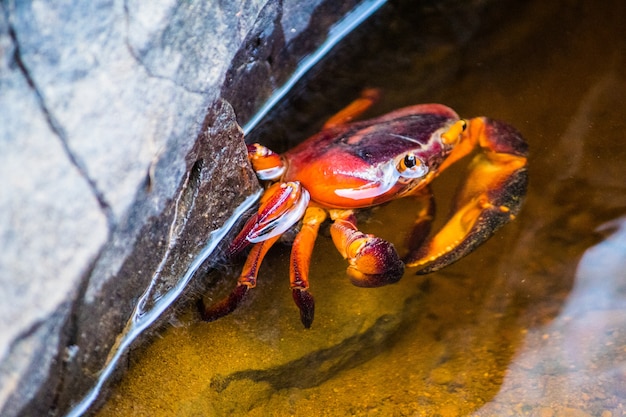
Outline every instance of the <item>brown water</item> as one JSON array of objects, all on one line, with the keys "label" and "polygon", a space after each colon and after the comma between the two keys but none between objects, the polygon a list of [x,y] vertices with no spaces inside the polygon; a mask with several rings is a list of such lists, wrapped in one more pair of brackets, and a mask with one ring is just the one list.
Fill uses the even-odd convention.
[{"label": "brown water", "polygon": [[[371,114],[414,103],[443,102],[464,116],[487,115],[510,122],[521,130],[531,146],[530,170],[531,182],[524,208],[518,219],[465,259],[439,273],[417,277],[409,270],[399,284],[379,289],[354,288],[345,277],[345,265],[326,236],[319,237],[311,265],[311,286],[318,305],[312,329],[303,330],[288,288],[288,246],[272,249],[261,271],[258,288],[237,312],[212,324],[201,323],[190,307],[146,349],[131,352],[128,372],[98,416],[172,416],[313,416],[594,416],[626,416],[626,138],[625,3],[618,1],[497,2],[478,12],[439,6],[416,12],[410,3],[389,5],[320,68],[255,134],[255,139],[280,149],[312,132],[334,111],[352,99],[364,85],[381,87],[386,95]],[[394,241],[398,246],[415,210],[401,200],[375,211],[362,228]],[[445,214],[445,199],[463,173],[462,167],[441,176],[434,187],[441,214]],[[215,277],[231,273],[208,297],[220,297],[234,286],[237,269],[216,272]]]}]

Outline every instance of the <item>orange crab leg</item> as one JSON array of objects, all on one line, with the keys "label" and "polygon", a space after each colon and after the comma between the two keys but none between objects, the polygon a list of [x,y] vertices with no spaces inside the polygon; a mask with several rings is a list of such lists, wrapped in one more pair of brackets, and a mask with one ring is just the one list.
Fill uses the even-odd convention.
[{"label": "orange crab leg", "polygon": [[205,307],[203,301],[199,300],[199,307],[203,320],[212,321],[232,312],[241,302],[249,288],[255,287],[258,271],[262,261],[270,247],[275,243],[282,233],[299,221],[305,211],[310,199],[307,191],[303,189],[298,182],[275,183],[264,194],[257,213],[249,219],[241,231],[232,242],[227,252],[229,256],[236,254],[251,243],[255,243],[248,256],[240,277],[237,286],[230,295],[211,307]]},{"label": "orange crab leg", "polygon": [[331,210],[330,214],[334,222],[331,227],[331,237],[336,247],[340,253],[349,263],[347,271],[354,285],[364,287],[376,287],[397,282],[402,276],[404,269],[404,263],[400,260],[396,251],[392,244],[378,237],[360,232],[356,225],[356,218],[352,210]]},{"label": "orange crab leg", "polygon": [[230,295],[210,307],[206,307],[202,299],[199,300],[198,305],[202,320],[210,322],[218,319],[234,311],[241,302],[249,289],[255,287],[260,266],[267,252],[280,236],[276,236],[256,244],[252,248],[247,258],[240,276],[237,285]]},{"label": "orange crab leg", "polygon": [[486,240],[500,227],[515,217],[520,210],[527,183],[526,159],[527,145],[518,131],[505,123],[484,118],[476,118],[469,121],[469,127],[462,135],[459,151],[450,155],[457,159],[472,151],[472,147],[465,144],[477,143],[483,151],[475,156],[470,165],[470,171],[456,198],[451,217],[439,232],[428,242],[406,258],[407,266],[418,267],[420,274],[435,271],[454,262],[469,253]]},{"label": "orange crab leg", "polygon": [[305,328],[310,328],[314,317],[314,300],[309,291],[309,280],[308,280],[311,255],[320,225],[326,219],[327,215],[323,209],[316,207],[308,207],[305,213],[302,226],[293,243],[290,260],[290,284],[294,301],[300,310],[300,318]]},{"label": "orange crab leg", "polygon": [[371,107],[380,97],[380,90],[371,88],[362,90],[361,96],[327,120],[322,129],[327,129],[348,123],[358,117]]}]

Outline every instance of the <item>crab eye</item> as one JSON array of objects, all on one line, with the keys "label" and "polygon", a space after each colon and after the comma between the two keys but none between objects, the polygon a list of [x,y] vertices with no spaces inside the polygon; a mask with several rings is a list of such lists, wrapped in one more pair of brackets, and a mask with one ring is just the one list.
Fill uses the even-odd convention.
[{"label": "crab eye", "polygon": [[424,176],[428,171],[428,169],[416,155],[410,152],[403,156],[399,161],[397,165],[397,170],[400,176],[407,178],[419,178]]},{"label": "crab eye", "polygon": [[404,158],[403,163],[405,168],[410,169],[416,166],[418,162],[414,154],[407,154]]}]

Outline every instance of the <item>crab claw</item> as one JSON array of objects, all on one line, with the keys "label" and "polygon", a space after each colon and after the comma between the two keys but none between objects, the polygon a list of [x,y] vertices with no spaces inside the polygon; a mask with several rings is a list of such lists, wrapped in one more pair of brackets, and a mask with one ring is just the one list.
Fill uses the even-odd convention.
[{"label": "crab claw", "polygon": [[250,243],[257,243],[282,234],[302,218],[310,199],[309,193],[298,182],[276,183],[266,190],[257,213],[249,219],[239,234],[235,237],[228,250],[228,256],[235,255]]},{"label": "crab claw", "polygon": [[468,254],[494,234],[496,230],[516,217],[521,208],[527,185],[527,173],[526,164],[527,144],[516,129],[504,123],[484,118],[471,119],[467,140],[479,144],[483,151],[475,156],[470,166],[470,171],[456,198],[451,217],[439,232],[421,247],[406,258],[407,267],[419,267],[418,274],[426,274],[447,266]]},{"label": "crab claw", "polygon": [[257,177],[261,180],[277,180],[281,177],[285,170],[285,166],[279,154],[277,154],[264,146],[256,143],[247,145],[248,157],[256,173]]},{"label": "crab claw", "polygon": [[402,277],[404,270],[404,264],[400,259],[397,252],[391,243],[375,236],[362,233],[356,228],[354,215],[349,211],[345,211],[341,218],[336,218],[331,228],[331,234],[334,244],[342,255],[349,263],[347,270],[353,284],[360,287],[377,287],[397,282]]},{"label": "crab claw", "polygon": [[362,287],[377,287],[397,282],[402,277],[404,270],[404,264],[400,259],[395,249],[392,244],[380,238],[366,234],[364,238],[358,239],[354,242],[358,247],[353,256],[349,256],[349,265],[347,271],[351,278],[351,281],[354,285]]}]

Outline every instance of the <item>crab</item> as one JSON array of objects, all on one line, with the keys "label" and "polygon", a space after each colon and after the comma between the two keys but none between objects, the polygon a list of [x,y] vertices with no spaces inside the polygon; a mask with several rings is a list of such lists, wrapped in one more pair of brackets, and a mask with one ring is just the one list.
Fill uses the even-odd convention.
[{"label": "crab", "polygon": [[[329,218],[332,222],[330,232],[333,243],[348,264],[347,273],[355,286],[377,287],[397,282],[403,276],[405,267],[415,268],[417,275],[433,272],[457,261],[474,250],[519,213],[527,185],[527,143],[515,128],[503,122],[484,117],[461,119],[451,108],[438,104],[413,105],[366,121],[354,121],[378,99],[378,90],[365,90],[358,98],[326,122],[320,132],[280,155],[259,144],[248,145],[248,157],[259,179],[266,184],[258,210],[247,222],[228,248],[227,255],[232,256],[252,245],[235,289],[226,298],[208,307],[199,299],[202,320],[213,321],[234,311],[251,288],[255,288],[260,265],[269,248],[288,230],[299,226],[290,254],[290,288],[304,328],[310,328],[314,317],[314,300],[309,289],[309,268],[312,251],[320,225]],[[407,254],[401,258],[391,242],[360,231],[357,226],[356,211],[379,205],[401,198],[421,200],[413,229],[409,234]],[[430,236],[431,222],[434,215],[434,203],[429,184],[448,167],[469,154],[475,154],[453,202],[450,216],[440,230]]]}]

